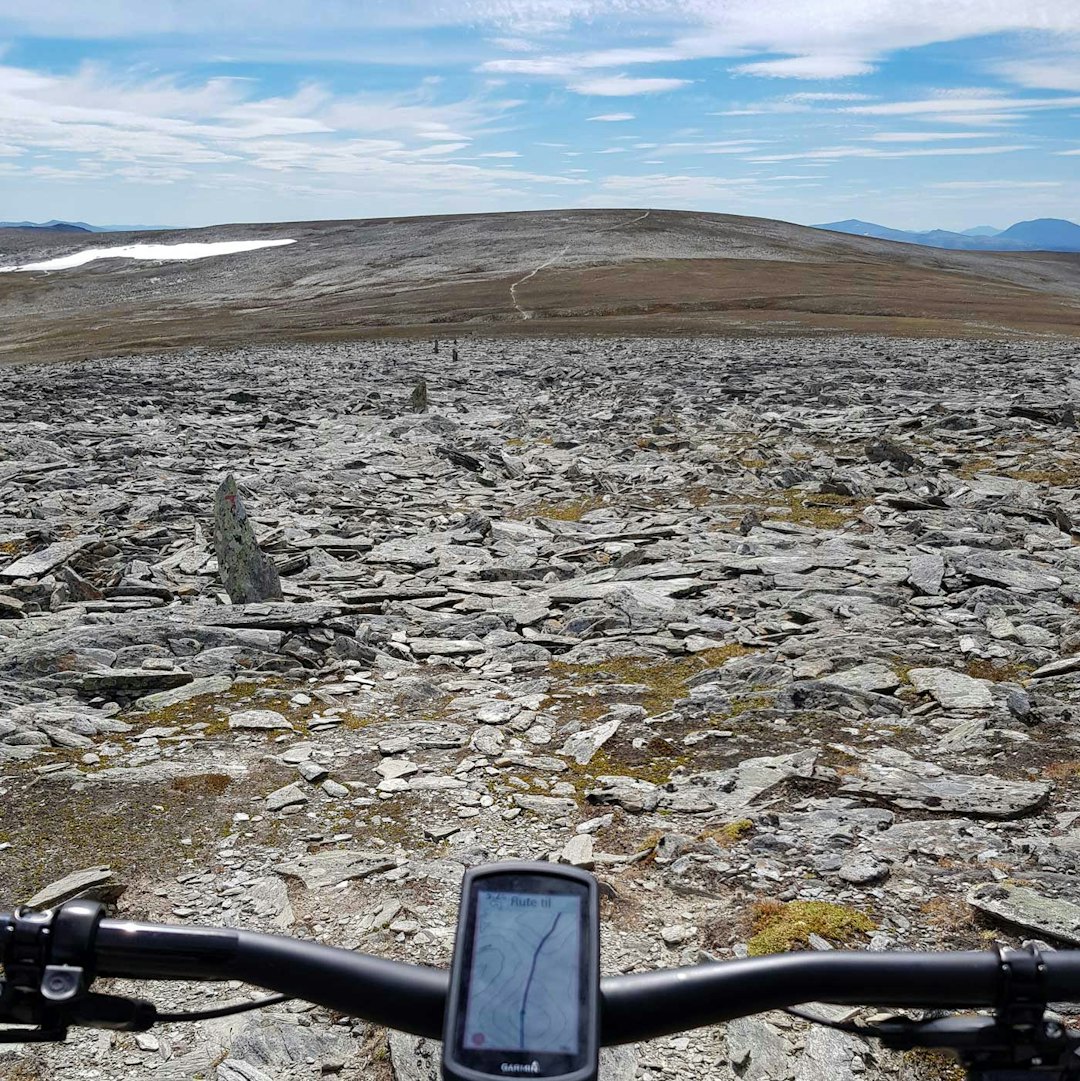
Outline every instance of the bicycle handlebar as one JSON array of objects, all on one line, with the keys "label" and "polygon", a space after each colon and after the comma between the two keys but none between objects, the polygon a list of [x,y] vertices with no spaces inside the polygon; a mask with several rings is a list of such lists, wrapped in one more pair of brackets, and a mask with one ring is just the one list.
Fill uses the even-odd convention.
[{"label": "bicycle handlebar", "polygon": [[[940,953],[827,951],[783,954],[604,978],[601,983],[601,1042],[605,1045],[635,1042],[752,1014],[814,1001],[850,1005],[937,1008],[991,1007],[1004,1002],[1014,975],[1009,956],[993,950]],[[384,959],[308,941],[241,930],[166,925],[100,918],[87,945],[89,974],[140,979],[239,980],[398,1030],[435,1039],[441,1038],[448,977],[446,971]],[[1048,1000],[1080,1000],[1080,950],[1043,953],[1039,959],[1042,992]],[[12,914],[0,913],[0,956],[10,968],[14,928]]]}]

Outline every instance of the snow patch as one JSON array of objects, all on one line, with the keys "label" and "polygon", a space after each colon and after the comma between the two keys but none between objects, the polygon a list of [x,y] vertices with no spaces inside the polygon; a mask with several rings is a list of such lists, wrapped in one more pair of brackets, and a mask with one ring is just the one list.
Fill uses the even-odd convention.
[{"label": "snow patch", "polygon": [[220,242],[196,242],[173,244],[135,244],[103,248],[93,248],[50,260],[18,266],[0,267],[0,272],[43,271],[74,268],[98,259],[109,258],[125,258],[147,260],[190,260],[293,244],[296,240],[288,239]]}]

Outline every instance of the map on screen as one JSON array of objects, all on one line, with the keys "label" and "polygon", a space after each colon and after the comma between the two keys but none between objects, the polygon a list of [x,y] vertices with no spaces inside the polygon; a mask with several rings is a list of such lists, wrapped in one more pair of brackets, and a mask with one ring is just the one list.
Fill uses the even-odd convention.
[{"label": "map on screen", "polygon": [[507,1050],[577,1054],[579,1036],[580,898],[568,895],[483,891],[478,892],[474,942],[464,1036],[464,1047],[475,1050]]}]

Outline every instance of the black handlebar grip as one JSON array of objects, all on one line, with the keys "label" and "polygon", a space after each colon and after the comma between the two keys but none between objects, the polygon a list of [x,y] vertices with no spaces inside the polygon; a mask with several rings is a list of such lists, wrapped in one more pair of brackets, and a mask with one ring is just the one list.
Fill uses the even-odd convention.
[{"label": "black handlebar grip", "polygon": [[[603,1045],[630,1043],[810,1001],[867,1006],[962,1008],[995,1006],[1007,981],[996,951],[938,953],[829,951],[785,954],[605,978],[601,983],[601,1032]],[[402,1031],[440,1039],[449,977],[447,971],[400,963],[298,939],[226,929],[161,925],[103,919],[98,925],[94,947],[97,975],[151,979],[240,980]],[[1042,990],[1051,1001],[1080,1001],[1080,951],[1044,952]],[[0,959],[9,953],[11,916],[0,912]]]},{"label": "black handlebar grip", "polygon": [[984,951],[940,953],[825,951],[782,954],[621,976],[602,981],[602,1041],[606,1045],[634,1042],[812,1001],[837,1004],[951,1008],[994,1005],[1000,985],[1000,964],[996,952]]}]

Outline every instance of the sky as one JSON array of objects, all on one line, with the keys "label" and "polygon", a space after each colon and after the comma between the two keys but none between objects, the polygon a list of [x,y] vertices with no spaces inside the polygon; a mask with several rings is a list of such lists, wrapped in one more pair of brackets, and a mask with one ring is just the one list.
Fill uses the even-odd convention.
[{"label": "sky", "polygon": [[587,207],[674,208],[762,216],[809,224],[854,217],[907,229],[999,227],[1036,216],[1080,219],[1080,0],[307,0],[0,0],[0,220],[68,219],[105,224],[185,225]]}]

